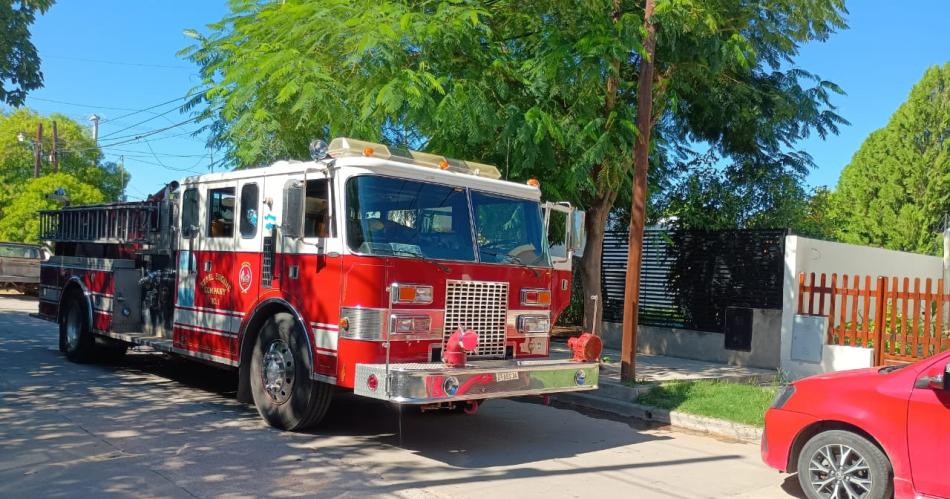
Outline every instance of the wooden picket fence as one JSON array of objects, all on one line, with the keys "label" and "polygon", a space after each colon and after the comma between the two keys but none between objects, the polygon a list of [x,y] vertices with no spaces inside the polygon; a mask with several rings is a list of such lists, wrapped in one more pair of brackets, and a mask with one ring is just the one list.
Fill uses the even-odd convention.
[{"label": "wooden picket fence", "polygon": [[810,273],[807,280],[803,272],[799,277],[799,288],[797,308],[799,314],[828,316],[828,344],[859,346],[874,348],[876,365],[913,362],[950,349],[950,333],[947,322],[950,318],[947,308],[950,303],[950,294],[944,293],[944,280],[925,279],[923,289],[919,278],[878,277],[873,279],[869,276],[854,276],[831,274],[830,279],[823,273],[816,279],[815,273]]}]

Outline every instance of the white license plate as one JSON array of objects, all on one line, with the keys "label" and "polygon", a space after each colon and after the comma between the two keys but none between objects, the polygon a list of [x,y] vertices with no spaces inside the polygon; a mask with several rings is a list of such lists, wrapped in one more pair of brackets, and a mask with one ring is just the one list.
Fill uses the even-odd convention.
[{"label": "white license plate", "polygon": [[495,378],[496,382],[501,382],[514,380],[518,380],[518,372],[499,372],[495,374]]}]

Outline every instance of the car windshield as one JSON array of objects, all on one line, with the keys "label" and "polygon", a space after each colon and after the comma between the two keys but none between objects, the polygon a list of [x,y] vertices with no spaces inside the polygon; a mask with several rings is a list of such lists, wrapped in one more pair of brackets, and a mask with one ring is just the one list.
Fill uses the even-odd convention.
[{"label": "car windshield", "polygon": [[365,254],[395,256],[411,256],[446,260],[475,261],[466,189],[393,178],[369,176],[362,176],[349,179],[346,190],[347,212],[347,243],[352,250]]},{"label": "car windshield", "polygon": [[478,262],[535,266],[550,266],[544,238],[541,211],[538,202],[471,191],[471,207],[466,189],[405,179],[373,176],[357,176],[346,183],[347,244],[355,252],[371,255],[414,257],[471,262],[476,260],[471,213],[475,214],[474,229],[478,250]]}]

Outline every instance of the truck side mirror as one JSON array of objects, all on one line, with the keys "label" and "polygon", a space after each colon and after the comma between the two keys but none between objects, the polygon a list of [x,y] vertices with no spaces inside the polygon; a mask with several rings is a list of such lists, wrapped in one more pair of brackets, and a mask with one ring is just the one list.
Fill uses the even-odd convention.
[{"label": "truck side mirror", "polygon": [[284,193],[283,214],[283,222],[281,229],[285,237],[295,238],[300,238],[303,233],[303,211],[304,183],[299,180],[289,180],[285,185]]},{"label": "truck side mirror", "polygon": [[570,232],[571,236],[571,249],[576,256],[583,256],[586,244],[586,234],[585,221],[586,213],[582,210],[575,210],[571,214],[571,228]]}]

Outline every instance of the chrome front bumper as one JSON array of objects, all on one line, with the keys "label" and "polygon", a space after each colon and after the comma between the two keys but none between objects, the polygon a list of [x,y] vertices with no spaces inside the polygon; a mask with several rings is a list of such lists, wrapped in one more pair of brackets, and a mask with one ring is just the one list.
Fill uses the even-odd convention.
[{"label": "chrome front bumper", "polygon": [[440,363],[423,363],[389,364],[388,371],[386,364],[357,364],[356,368],[354,392],[358,395],[405,404],[424,404],[470,400],[593,390],[598,388],[599,366],[598,362],[573,362],[565,360],[494,360],[470,361],[464,368],[450,368]]}]

